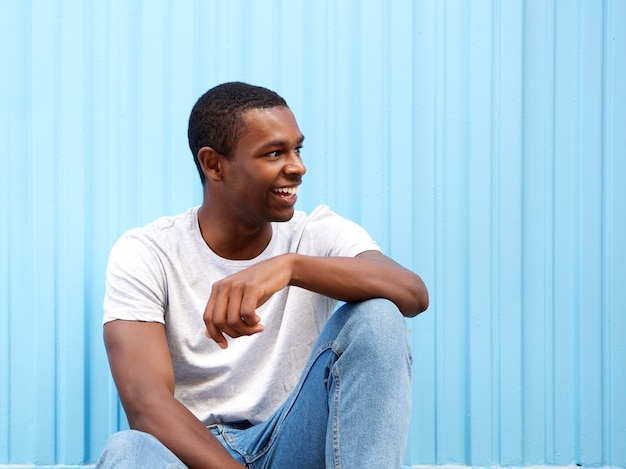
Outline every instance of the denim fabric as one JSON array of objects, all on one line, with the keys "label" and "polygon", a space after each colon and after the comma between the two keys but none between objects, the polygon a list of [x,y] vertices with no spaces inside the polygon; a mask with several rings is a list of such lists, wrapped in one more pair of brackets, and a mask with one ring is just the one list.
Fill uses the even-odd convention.
[{"label": "denim fabric", "polygon": [[[322,331],[298,384],[288,399],[267,422],[252,426],[241,424],[211,426],[211,430],[237,461],[252,469],[318,469],[323,468],[348,469],[397,469],[402,467],[408,434],[411,399],[411,356],[404,319],[393,304],[387,300],[377,299],[363,302],[345,304],[333,314]],[[128,439],[128,447],[113,439],[117,453],[133,453],[134,460],[143,463],[124,467],[184,467],[171,452],[164,447],[159,451],[154,449],[155,439],[147,435],[141,445],[136,441],[142,433],[130,431],[134,436]],[[108,462],[109,442],[97,467],[122,467]],[[136,453],[148,450],[150,455],[143,456]],[[154,459],[162,456],[161,463],[156,465]]]},{"label": "denim fabric", "polygon": [[136,468],[175,469],[187,469],[183,462],[157,439],[153,436],[149,434],[133,430],[126,430],[114,434],[108,441],[99,460],[96,465],[95,468],[128,469]]}]

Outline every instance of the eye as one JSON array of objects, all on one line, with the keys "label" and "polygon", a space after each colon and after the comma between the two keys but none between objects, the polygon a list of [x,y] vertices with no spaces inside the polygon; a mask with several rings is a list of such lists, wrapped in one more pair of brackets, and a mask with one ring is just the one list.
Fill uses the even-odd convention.
[{"label": "eye", "polygon": [[295,150],[296,154],[300,155],[303,147],[301,146],[299,146],[295,148]]},{"label": "eye", "polygon": [[279,150],[277,150],[266,154],[266,156],[273,157],[275,158],[281,156],[282,154],[283,153]]}]

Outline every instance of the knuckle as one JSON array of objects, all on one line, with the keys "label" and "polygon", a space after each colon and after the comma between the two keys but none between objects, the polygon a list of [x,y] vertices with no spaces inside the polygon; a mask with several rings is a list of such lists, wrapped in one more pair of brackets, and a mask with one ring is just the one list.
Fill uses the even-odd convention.
[{"label": "knuckle", "polygon": [[246,306],[242,306],[241,309],[240,313],[240,317],[244,319],[248,322],[254,318],[255,314],[255,310],[250,308]]},{"label": "knuckle", "polygon": [[240,325],[241,321],[241,317],[239,316],[236,317],[232,316],[234,317],[229,317],[227,321],[227,325],[232,329],[235,329]]},{"label": "knuckle", "polygon": [[218,317],[213,317],[211,322],[216,328],[221,330],[225,327],[228,326],[228,322],[224,318]]}]

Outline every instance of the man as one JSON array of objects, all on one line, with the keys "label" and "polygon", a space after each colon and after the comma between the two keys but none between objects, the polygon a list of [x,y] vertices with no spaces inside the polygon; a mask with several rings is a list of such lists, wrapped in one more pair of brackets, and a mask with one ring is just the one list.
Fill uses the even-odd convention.
[{"label": "man", "polygon": [[[304,138],[287,103],[271,90],[242,83],[226,83],[210,90],[194,105],[189,122],[189,142],[203,185],[203,204],[179,216],[162,218],[145,227],[128,231],[112,248],[107,271],[104,338],[112,372],[131,430],[115,434],[107,444],[97,467],[242,468],[401,468],[407,438],[410,402],[410,356],[403,316],[413,317],[428,307],[428,293],[420,278],[385,256],[362,228],[321,206],[308,215],[294,210],[298,189],[306,170],[300,155]],[[333,313],[339,300],[347,303]]]}]

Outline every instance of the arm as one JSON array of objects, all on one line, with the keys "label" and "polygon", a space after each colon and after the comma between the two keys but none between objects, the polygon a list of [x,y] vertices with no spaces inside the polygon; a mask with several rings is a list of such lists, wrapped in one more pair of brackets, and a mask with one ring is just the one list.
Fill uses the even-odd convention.
[{"label": "arm", "polygon": [[340,300],[350,302],[376,298],[390,299],[406,317],[413,317],[428,308],[428,292],[421,278],[378,251],[366,251],[355,257],[316,257],[290,253],[264,261],[214,284],[204,315],[208,335],[222,347],[226,347],[227,343],[223,333],[235,338],[260,332],[264,329],[255,311],[260,306],[274,293],[290,284]]},{"label": "arm", "polygon": [[340,300],[350,302],[376,298],[386,298],[393,302],[405,317],[414,317],[428,308],[428,292],[421,278],[378,251],[365,251],[354,258],[340,257],[311,257],[292,254],[294,266],[290,285],[295,285]]},{"label": "arm", "polygon": [[174,375],[164,328],[160,323],[117,320],[104,325],[104,339],[112,373],[131,428],[152,434],[181,459],[190,468],[215,468],[242,469],[243,467],[232,459],[229,454],[206,427],[174,397]]}]

